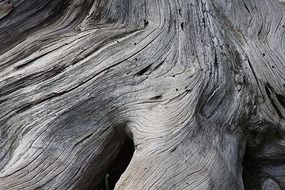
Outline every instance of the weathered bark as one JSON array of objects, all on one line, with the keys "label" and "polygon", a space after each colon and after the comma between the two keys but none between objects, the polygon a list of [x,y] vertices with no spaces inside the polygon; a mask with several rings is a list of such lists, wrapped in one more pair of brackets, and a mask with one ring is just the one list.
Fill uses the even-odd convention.
[{"label": "weathered bark", "polygon": [[116,185],[116,190],[155,189],[215,189],[219,190],[238,189],[281,189],[285,182],[285,79],[285,6],[276,0],[89,0],[5,0],[0,2],[0,166],[0,190],[35,189],[100,189],[100,184],[105,174],[116,161],[118,153],[129,136],[133,139],[135,150],[130,163]]}]

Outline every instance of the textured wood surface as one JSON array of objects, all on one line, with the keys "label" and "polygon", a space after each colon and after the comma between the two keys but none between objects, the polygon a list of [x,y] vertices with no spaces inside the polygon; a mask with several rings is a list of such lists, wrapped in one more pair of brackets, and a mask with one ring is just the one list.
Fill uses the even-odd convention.
[{"label": "textured wood surface", "polygon": [[115,190],[163,189],[192,190],[265,190],[282,189],[285,181],[285,5],[276,0],[10,0],[1,0],[0,5],[0,190],[67,189],[89,190],[98,189],[103,178],[128,136],[134,140],[135,150],[132,160],[116,185]]}]

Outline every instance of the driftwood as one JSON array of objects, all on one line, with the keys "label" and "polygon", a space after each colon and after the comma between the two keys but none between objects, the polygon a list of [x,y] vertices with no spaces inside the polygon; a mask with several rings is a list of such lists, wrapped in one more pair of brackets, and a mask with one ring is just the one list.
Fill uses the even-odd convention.
[{"label": "driftwood", "polygon": [[[116,184],[115,189],[120,190],[158,189],[197,190],[265,190],[282,189],[285,182],[285,5],[277,0],[5,0],[1,0],[0,8],[0,190],[57,189],[100,190],[106,174],[123,163],[128,166]],[[134,145],[134,153],[129,164],[127,156],[133,153],[129,146],[126,155],[120,152],[130,137]]]}]

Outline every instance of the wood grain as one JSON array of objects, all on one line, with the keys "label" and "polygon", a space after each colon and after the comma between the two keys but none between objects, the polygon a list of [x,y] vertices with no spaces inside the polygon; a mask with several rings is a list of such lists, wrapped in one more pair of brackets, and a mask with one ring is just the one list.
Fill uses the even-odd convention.
[{"label": "wood grain", "polygon": [[77,189],[82,190],[99,189],[105,173],[114,161],[128,135],[134,140],[135,150],[132,160],[116,185],[115,190],[155,189],[200,190],[229,190],[282,189],[285,183],[285,66],[285,6],[276,0],[54,0],[5,0],[0,2],[0,190],[65,189]]}]

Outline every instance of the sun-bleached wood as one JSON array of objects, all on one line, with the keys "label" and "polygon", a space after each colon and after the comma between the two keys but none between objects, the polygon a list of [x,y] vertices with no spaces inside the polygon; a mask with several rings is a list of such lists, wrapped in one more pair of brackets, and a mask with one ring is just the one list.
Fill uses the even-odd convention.
[{"label": "sun-bleached wood", "polygon": [[279,0],[12,0],[0,1],[0,190],[69,189],[87,190],[100,189],[100,184],[107,170],[111,166],[128,135],[134,140],[135,149],[132,160],[116,185],[115,190],[144,190],[148,189],[179,190],[261,190],[281,189],[285,182],[285,6]]}]

